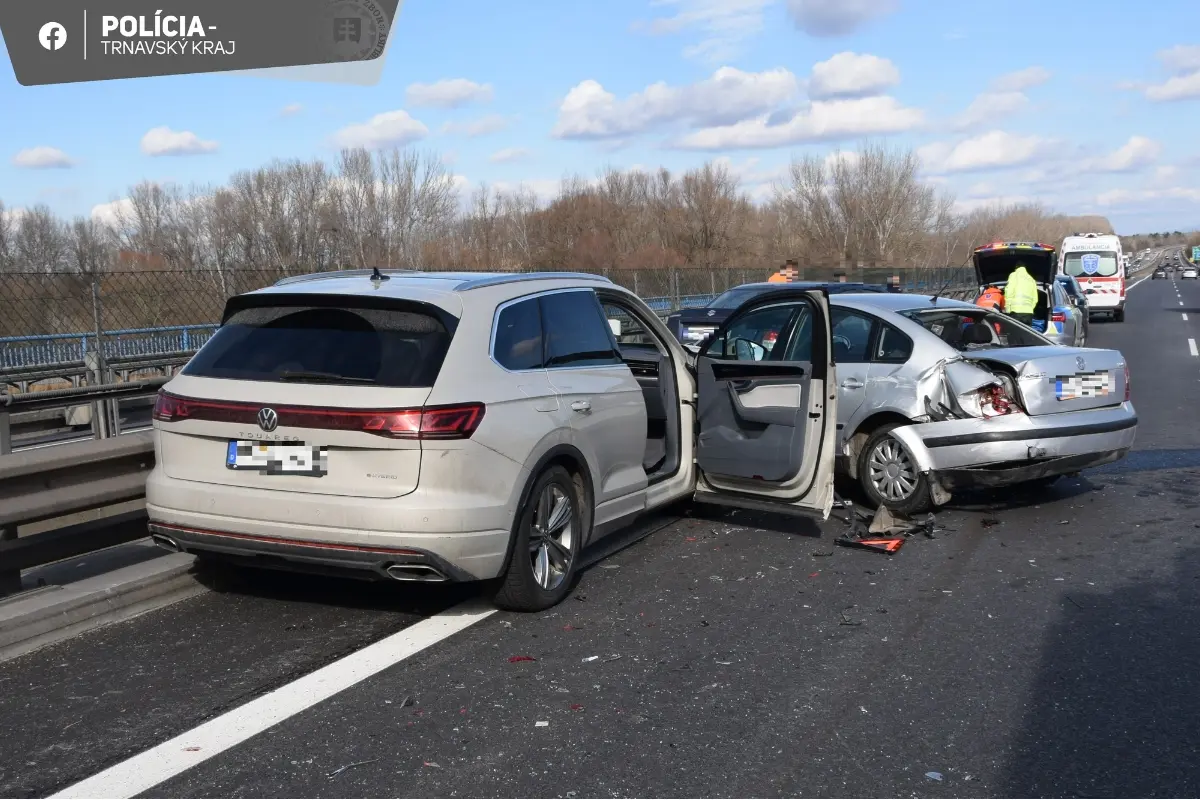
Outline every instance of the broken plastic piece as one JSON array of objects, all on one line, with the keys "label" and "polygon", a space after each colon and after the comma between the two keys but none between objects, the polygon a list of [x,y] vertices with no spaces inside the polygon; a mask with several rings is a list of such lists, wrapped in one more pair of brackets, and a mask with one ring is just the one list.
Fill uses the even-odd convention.
[{"label": "broken plastic piece", "polygon": [[534,657],[522,655],[518,656],[513,656],[508,659],[508,663],[533,662],[537,660]]},{"label": "broken plastic piece", "polygon": [[939,782],[943,780],[943,775],[938,772],[931,772],[933,771],[925,773],[925,777],[935,781],[939,781]]},{"label": "broken plastic piece", "polygon": [[547,721],[538,721],[535,723],[535,727],[547,727],[549,726],[549,722]]}]

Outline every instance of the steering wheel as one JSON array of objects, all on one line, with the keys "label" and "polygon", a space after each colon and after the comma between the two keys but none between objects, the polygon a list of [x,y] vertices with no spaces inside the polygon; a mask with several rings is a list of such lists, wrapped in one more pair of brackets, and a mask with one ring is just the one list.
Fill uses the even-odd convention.
[{"label": "steering wheel", "polygon": [[841,344],[846,350],[852,349],[852,344],[848,337],[836,333],[832,338],[833,345]]}]

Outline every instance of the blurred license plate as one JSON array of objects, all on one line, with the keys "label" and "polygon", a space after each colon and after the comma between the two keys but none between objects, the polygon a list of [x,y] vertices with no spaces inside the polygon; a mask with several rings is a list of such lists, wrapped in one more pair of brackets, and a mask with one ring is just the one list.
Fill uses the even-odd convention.
[{"label": "blurred license plate", "polygon": [[1056,378],[1056,395],[1058,400],[1067,400],[1103,397],[1109,395],[1112,390],[1112,384],[1111,374],[1107,371],[1089,373],[1083,373],[1070,376],[1061,376]]},{"label": "blurred license plate", "polygon": [[327,448],[297,443],[266,443],[247,441],[229,441],[226,460],[226,468],[238,470],[255,470],[267,475],[303,475],[317,477],[327,474],[328,468]]},{"label": "blurred license plate", "polygon": [[683,340],[698,342],[702,340],[707,336],[715,331],[715,327],[699,327],[695,328],[689,327],[684,327],[681,332]]}]

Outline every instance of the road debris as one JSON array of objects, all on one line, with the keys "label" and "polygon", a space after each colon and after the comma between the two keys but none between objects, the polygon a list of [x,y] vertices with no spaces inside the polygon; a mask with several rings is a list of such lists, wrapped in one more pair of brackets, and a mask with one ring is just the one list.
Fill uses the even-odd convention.
[{"label": "road debris", "polygon": [[549,727],[549,721],[535,721],[535,727]]},{"label": "road debris", "polygon": [[509,656],[508,663],[535,662],[536,660],[534,657],[525,655]]},{"label": "road debris", "polygon": [[980,520],[981,527],[988,528],[1001,524],[1001,520],[993,518],[984,518]]},{"label": "road debris", "polygon": [[331,772],[327,773],[327,778],[332,779],[349,769],[377,762],[381,759],[376,758],[373,759],[347,764]]},{"label": "road debris", "polygon": [[931,772],[933,771],[925,773],[925,777],[935,781],[943,782],[943,777],[942,773],[938,772]]},{"label": "road debris", "polygon": [[583,663],[588,663],[596,661],[599,659],[599,656],[589,656],[591,657],[586,657],[582,659]]}]

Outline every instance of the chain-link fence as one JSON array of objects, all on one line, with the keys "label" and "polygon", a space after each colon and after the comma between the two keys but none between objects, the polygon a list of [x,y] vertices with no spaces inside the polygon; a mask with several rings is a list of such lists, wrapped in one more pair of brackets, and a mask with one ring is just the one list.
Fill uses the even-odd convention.
[{"label": "chain-link fence", "polygon": [[[270,285],[289,275],[303,274],[303,270],[159,270],[104,272],[93,275],[21,272],[0,274],[0,372],[83,362],[94,352],[105,360],[136,359],[194,351],[206,340],[220,320],[228,297]],[[765,281],[775,269],[677,269],[605,270],[604,275],[637,293],[659,312],[704,304],[723,291],[742,284]],[[797,279],[811,281],[845,281],[882,284],[896,277],[908,291],[943,293],[972,285],[974,278],[961,268],[922,269],[800,267]]]}]

